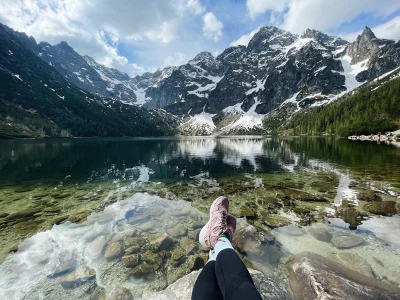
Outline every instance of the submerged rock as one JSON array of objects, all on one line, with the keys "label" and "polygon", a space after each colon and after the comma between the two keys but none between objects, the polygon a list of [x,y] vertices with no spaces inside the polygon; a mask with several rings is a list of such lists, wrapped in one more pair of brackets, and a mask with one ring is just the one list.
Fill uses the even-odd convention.
[{"label": "submerged rock", "polygon": [[321,196],[322,195],[308,193],[298,189],[292,189],[288,188],[281,191],[282,193],[283,198],[284,198],[301,201],[310,202],[329,202],[325,197]]},{"label": "submerged rock", "polygon": [[35,234],[39,227],[37,223],[33,221],[25,221],[23,222],[17,223],[14,227],[15,231],[19,234],[24,236],[30,234]]},{"label": "submerged rock", "polygon": [[183,251],[180,247],[177,247],[172,253],[171,257],[172,261],[172,263],[174,266],[178,266],[183,263],[186,259],[186,257]]},{"label": "submerged rock", "polygon": [[153,250],[158,251],[165,250],[169,250],[173,243],[173,240],[165,233],[160,233],[162,234],[157,234],[149,235],[149,240],[150,246]]},{"label": "submerged rock", "polygon": [[258,254],[263,255],[260,245],[263,244],[273,245],[275,242],[275,236],[269,232],[263,231],[258,231],[255,227],[250,225],[236,232],[233,239],[233,244],[239,251],[243,253]]},{"label": "submerged rock", "polygon": [[382,199],[378,193],[374,191],[370,190],[360,190],[357,196],[358,200],[367,201],[381,201]]},{"label": "submerged rock", "polygon": [[204,257],[203,257],[200,255],[192,255],[194,256],[189,256],[187,260],[187,264],[190,271],[198,270],[204,267],[205,264]]},{"label": "submerged rock", "polygon": [[365,258],[362,257],[356,253],[350,252],[346,252],[340,251],[340,252],[336,254],[336,256],[339,260],[341,263],[350,268],[359,272],[364,275],[372,277],[374,277],[373,269],[372,269],[371,265],[367,262]]},{"label": "submerged rock", "polygon": [[266,215],[268,216],[263,216],[262,219],[263,224],[272,229],[289,225],[293,222],[287,218],[282,216],[276,215]]},{"label": "submerged rock", "polygon": [[361,219],[362,221],[363,216],[358,210],[356,207],[350,206],[346,206],[343,204],[338,210],[339,215],[344,221],[345,222],[349,224],[349,229],[354,230],[358,228],[356,227],[362,224]]},{"label": "submerged rock", "polygon": [[28,219],[33,217],[34,215],[42,212],[42,209],[40,208],[27,208],[29,209],[22,210],[11,214],[6,217],[6,220],[11,220],[24,219]]},{"label": "submerged rock", "polygon": [[158,220],[152,219],[140,225],[139,226],[140,229],[145,232],[153,232],[159,228],[160,226],[160,220]]},{"label": "submerged rock", "polygon": [[76,258],[76,254],[70,252],[64,251],[58,254],[53,273],[48,276],[49,277],[55,277],[66,274],[66,273],[70,272],[75,269],[77,263]]},{"label": "submerged rock", "polygon": [[89,254],[92,259],[96,259],[101,257],[102,256],[107,243],[106,237],[102,236],[98,236],[89,246],[88,249]]},{"label": "submerged rock", "polygon": [[65,289],[71,289],[77,287],[82,284],[90,280],[91,280],[95,279],[96,275],[96,271],[92,269],[87,266],[80,266],[76,271],[65,276],[61,278],[60,277],[60,282],[61,286]]},{"label": "submerged rock", "polygon": [[1,218],[5,218],[10,214],[6,213],[0,213],[0,220]]},{"label": "submerged rock", "polygon": [[132,238],[129,238],[124,241],[125,247],[125,254],[128,254],[139,253],[141,249],[145,244],[146,242],[144,238],[140,237],[136,237]]},{"label": "submerged rock", "polygon": [[[164,290],[154,294],[146,299],[151,300],[184,300],[191,299],[192,291],[197,278],[201,271],[193,271],[193,272],[176,281],[176,282],[169,286]],[[258,271],[253,270],[249,269],[250,273],[252,277],[256,287],[264,300],[283,300],[290,299],[285,286],[283,284],[278,278],[272,277],[267,276]]]},{"label": "submerged rock", "polygon": [[331,240],[333,235],[332,234],[329,230],[325,228],[311,227],[309,229],[308,227],[308,232],[316,239],[320,241],[327,242],[329,243]]},{"label": "submerged rock", "polygon": [[146,263],[143,263],[133,269],[128,273],[128,277],[132,276],[138,278],[146,278],[153,277],[154,273],[154,269],[153,266]]},{"label": "submerged rock", "polygon": [[377,215],[388,216],[392,216],[396,214],[400,214],[400,203],[399,203],[395,201],[373,201],[375,202],[370,202],[365,205],[364,209],[369,212]]},{"label": "submerged rock", "polygon": [[334,246],[340,249],[346,248],[351,248],[356,247],[364,243],[365,241],[364,239],[356,235],[344,232],[335,232],[332,237],[331,242]]},{"label": "submerged rock", "polygon": [[244,217],[249,218],[247,219],[252,219],[256,218],[257,214],[256,213],[256,208],[252,207],[247,205],[248,206],[243,206],[239,208],[237,215],[237,217],[241,218]]},{"label": "submerged rock", "polygon": [[381,282],[373,278],[364,275],[336,262],[312,252],[303,252],[292,257],[288,265],[289,275],[289,285],[293,296],[296,300],[311,299],[352,299],[356,300],[360,299],[400,299],[400,289]]},{"label": "submerged rock", "polygon": [[120,258],[123,255],[124,251],[123,245],[121,241],[115,241],[117,242],[113,242],[106,247],[104,258],[110,261],[111,260]]},{"label": "submerged rock", "polygon": [[131,254],[133,255],[130,255],[122,257],[122,261],[125,266],[129,268],[133,268],[137,266],[140,262],[140,255],[136,254]]},{"label": "submerged rock", "polygon": [[178,224],[178,225],[172,228],[167,230],[167,233],[171,236],[177,238],[179,238],[187,235],[187,231],[186,227],[181,224]]},{"label": "submerged rock", "polygon": [[198,246],[196,242],[188,238],[185,237],[180,240],[180,244],[181,248],[184,250],[185,255],[189,255],[195,251],[197,250]]},{"label": "submerged rock", "polygon": [[[107,292],[104,300],[132,300],[134,299],[131,293],[128,289],[119,287]],[[103,300],[102,298],[101,300]]]},{"label": "submerged rock", "polygon": [[160,253],[154,253],[151,251],[146,251],[142,256],[144,261],[149,264],[153,266],[155,270],[158,270],[161,266],[163,262],[163,258],[165,257],[165,251],[161,251]]}]

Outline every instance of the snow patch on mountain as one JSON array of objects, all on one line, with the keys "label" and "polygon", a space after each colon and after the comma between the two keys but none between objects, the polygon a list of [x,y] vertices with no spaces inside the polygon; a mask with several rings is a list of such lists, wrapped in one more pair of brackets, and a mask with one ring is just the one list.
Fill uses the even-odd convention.
[{"label": "snow patch on mountain", "polygon": [[199,114],[192,116],[191,117],[189,113],[189,120],[183,123],[179,126],[180,130],[191,135],[196,135],[201,136],[208,135],[212,135],[216,127],[214,123],[212,118],[216,115],[212,114],[206,113],[203,108],[203,112]]},{"label": "snow patch on mountain", "polygon": [[351,64],[352,58],[348,55],[344,55],[340,60],[342,64],[344,71],[344,72],[340,73],[345,76],[345,84],[347,91],[350,91],[358,87],[364,83],[362,82],[358,82],[356,79],[356,75],[363,71],[367,69],[368,67],[369,58],[363,61],[353,65]]},{"label": "snow patch on mountain", "polygon": [[216,84],[220,82],[224,76],[213,76],[210,75],[206,76],[206,78],[212,81]]},{"label": "snow patch on mountain", "polygon": [[227,107],[221,111],[224,112],[226,114],[244,114],[244,112],[241,107],[241,105],[244,103],[243,102],[239,103],[238,103],[232,106]]},{"label": "snow patch on mountain", "polygon": [[264,90],[264,85],[267,78],[263,79],[265,80],[257,80],[256,83],[256,87],[253,88],[249,90],[244,94],[249,95],[255,92],[258,92],[260,90]]},{"label": "snow patch on mountain", "polygon": [[197,89],[192,91],[188,91],[188,94],[193,94],[201,98],[204,97],[204,98],[208,98],[208,94],[203,92],[209,92],[215,89],[216,88],[216,84],[214,83],[204,85],[206,86],[201,86],[201,85],[196,83],[196,84],[198,87]]},{"label": "snow patch on mountain", "polygon": [[136,99],[135,105],[141,106],[145,104],[146,103],[152,99],[150,98],[146,98],[145,92],[146,94],[146,89],[140,88],[136,89],[138,90],[134,90],[135,96],[136,94]]},{"label": "snow patch on mountain", "polygon": [[384,74],[380,76],[373,80],[376,81],[381,80],[386,77],[399,70],[400,68],[400,67],[399,67],[395,68],[395,69]]},{"label": "snow patch on mountain", "polygon": [[235,131],[250,131],[256,129],[262,129],[262,122],[265,116],[266,115],[256,113],[255,111],[257,107],[261,102],[258,97],[254,97],[255,102],[251,108],[245,113],[241,108],[236,105],[229,108],[224,111],[229,112],[234,112],[241,114],[240,118],[233,123],[224,127],[219,131],[223,134],[228,134]]},{"label": "snow patch on mountain", "polygon": [[282,49],[285,54],[285,56],[292,50],[298,51],[302,48],[309,43],[313,41],[313,39],[309,38],[299,38],[292,44]]},{"label": "snow patch on mountain", "polygon": [[298,109],[301,109],[298,106],[297,96],[298,96],[300,92],[295,93],[291,98],[290,98],[284,101],[280,106],[281,107],[282,107],[287,104],[289,103],[293,103],[297,105]]}]

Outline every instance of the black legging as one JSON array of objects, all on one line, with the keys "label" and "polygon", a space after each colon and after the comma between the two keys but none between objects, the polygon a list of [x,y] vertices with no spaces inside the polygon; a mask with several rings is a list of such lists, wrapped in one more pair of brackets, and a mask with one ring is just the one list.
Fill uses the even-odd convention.
[{"label": "black legging", "polygon": [[254,300],[258,300],[262,299],[255,287],[252,278],[243,262],[233,249],[223,249],[217,256],[216,261],[211,261],[207,263],[198,277],[193,289],[192,296],[192,300],[237,300],[241,299]]}]

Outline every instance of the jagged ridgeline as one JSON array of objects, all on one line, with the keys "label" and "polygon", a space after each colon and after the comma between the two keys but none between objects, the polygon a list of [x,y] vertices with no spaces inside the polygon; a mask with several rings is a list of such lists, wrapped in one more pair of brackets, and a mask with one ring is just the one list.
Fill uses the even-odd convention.
[{"label": "jagged ridgeline", "polygon": [[293,116],[279,131],[282,133],[292,135],[307,134],[311,135],[330,134],[337,134],[341,136],[345,136],[377,133],[387,131],[393,131],[400,128],[400,82],[399,73],[391,75],[398,78],[384,83],[378,80],[373,81],[365,86],[364,86],[351,95],[347,95],[336,101],[328,105],[307,109],[300,112]]},{"label": "jagged ridgeline", "polygon": [[[160,135],[178,132],[187,135],[213,135],[273,133],[294,115],[304,109],[328,104],[366,83],[400,66],[400,42],[377,38],[367,26],[352,44],[338,37],[329,36],[319,31],[308,29],[300,36],[275,27],[263,27],[257,32],[246,46],[231,46],[215,58],[210,52],[201,52],[186,64],[167,68],[132,78],[127,74],[100,64],[90,57],[80,55],[65,42],[53,46],[45,42],[37,43],[33,38],[13,31],[5,26],[0,26],[1,35],[5,42],[1,46],[0,61],[4,74],[11,83],[3,86],[4,94],[11,93],[0,105],[4,124],[8,124],[6,112],[25,119],[18,124],[36,124],[33,128],[43,128],[47,136],[51,131],[61,135],[89,136]],[[10,136],[30,136],[27,128],[15,125],[13,129],[5,127]],[[24,65],[29,69],[39,68],[41,72],[22,73]],[[52,105],[41,105],[48,97],[52,97]],[[19,95],[14,91],[25,89],[26,95]],[[34,97],[28,89],[34,89]],[[25,98],[31,94],[31,101]],[[10,108],[11,101],[15,105]]]},{"label": "jagged ridgeline", "polygon": [[57,70],[37,56],[32,50],[37,46],[35,40],[21,33],[16,32],[0,24],[0,137],[55,137],[82,136],[154,136],[174,134],[174,120],[166,121],[167,115],[162,112],[150,112],[143,108],[123,104],[122,102],[89,93],[67,82]]}]

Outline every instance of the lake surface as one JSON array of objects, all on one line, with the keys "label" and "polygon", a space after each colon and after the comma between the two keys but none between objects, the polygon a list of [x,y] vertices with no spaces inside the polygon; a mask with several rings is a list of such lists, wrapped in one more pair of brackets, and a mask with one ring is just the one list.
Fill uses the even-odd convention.
[{"label": "lake surface", "polygon": [[[246,264],[270,276],[278,276],[287,283],[284,266],[291,256],[304,251],[312,251],[340,262],[365,275],[399,286],[400,276],[400,148],[390,145],[330,138],[290,138],[226,137],[218,138],[14,140],[0,141],[0,262],[0,299],[102,299],[106,294],[130,292],[135,298],[146,298],[203,265],[208,253],[196,243],[199,230],[206,221],[209,204],[219,195],[226,194],[231,201],[231,212],[240,219],[235,244]],[[348,234],[353,243],[344,246],[331,237]],[[258,232],[268,232],[269,239],[260,240]],[[249,228],[254,228],[254,234],[249,236],[242,233]]]}]

